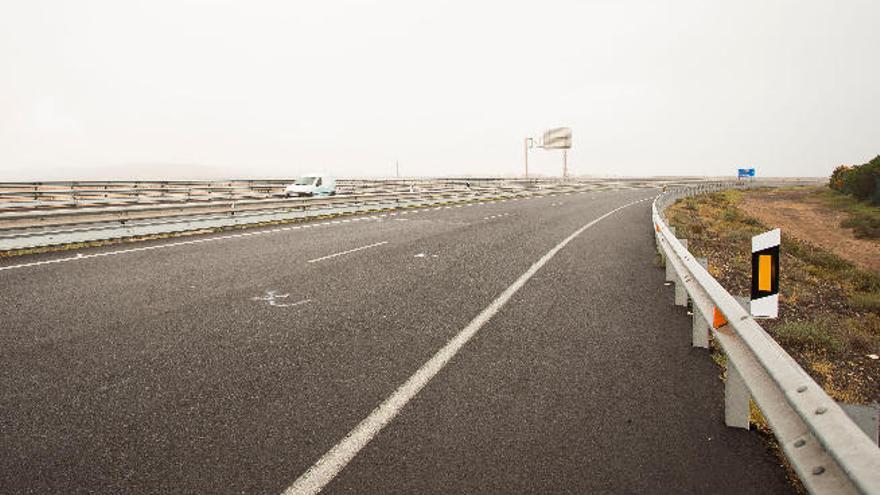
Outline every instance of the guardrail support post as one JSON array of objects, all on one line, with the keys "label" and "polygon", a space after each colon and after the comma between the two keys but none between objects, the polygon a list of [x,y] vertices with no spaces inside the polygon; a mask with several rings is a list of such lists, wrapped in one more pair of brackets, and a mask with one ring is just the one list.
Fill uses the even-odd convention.
[{"label": "guardrail support post", "polygon": [[706,320],[698,308],[695,307],[693,311],[692,340],[692,347],[707,348],[709,347],[709,340],[708,336],[709,332],[709,326]]},{"label": "guardrail support post", "polygon": [[661,246],[659,236],[656,243],[656,249],[662,263],[662,267],[666,270],[669,263],[665,252]]},{"label": "guardrail support post", "polygon": [[[675,271],[673,267],[666,258],[664,250],[660,249],[661,254],[663,257],[665,265],[665,282],[673,282],[675,279]],[[669,229],[674,235],[675,231],[675,227],[669,227]]]},{"label": "guardrail support post", "polygon": [[687,306],[688,298],[687,292],[685,288],[681,279],[675,280],[674,299],[674,304],[678,306]]},{"label": "guardrail support post", "polygon": [[661,246],[661,234],[657,231],[655,226],[652,224],[652,229],[655,239],[655,249],[660,255],[665,265],[666,258],[665,254]]},{"label": "guardrail support post", "polygon": [[[674,301],[675,305],[682,306],[687,306],[688,299],[688,295],[682,279],[678,275],[674,273],[673,275],[675,284],[674,293]],[[687,248],[687,239],[680,239],[680,241],[685,248]],[[672,264],[667,264],[668,266]]]},{"label": "guardrail support post", "polygon": [[[709,348],[709,333],[710,329],[706,318],[695,304],[693,311],[692,340],[692,347]],[[696,258],[696,260],[703,268],[708,270],[708,262],[707,258]]]},{"label": "guardrail support post", "polygon": [[725,385],[725,424],[730,427],[749,429],[750,405],[750,396],[744,380],[732,362],[728,358],[727,365],[727,379]]}]

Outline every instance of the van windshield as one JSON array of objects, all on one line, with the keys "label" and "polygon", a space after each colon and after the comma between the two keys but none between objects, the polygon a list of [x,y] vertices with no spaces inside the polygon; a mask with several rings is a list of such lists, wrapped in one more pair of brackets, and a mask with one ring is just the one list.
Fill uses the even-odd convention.
[{"label": "van windshield", "polygon": [[315,177],[302,177],[298,179],[297,179],[295,183],[293,184],[298,185],[313,185],[316,181],[319,178]]}]

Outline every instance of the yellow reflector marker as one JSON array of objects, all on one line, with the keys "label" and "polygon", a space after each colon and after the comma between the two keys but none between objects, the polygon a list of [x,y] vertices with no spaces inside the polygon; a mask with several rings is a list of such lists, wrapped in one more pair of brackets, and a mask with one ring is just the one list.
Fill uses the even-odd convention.
[{"label": "yellow reflector marker", "polygon": [[778,318],[778,312],[781,232],[778,228],[752,237],[751,276],[750,298],[749,311],[752,316],[759,318]]},{"label": "yellow reflector marker", "polygon": [[758,289],[761,291],[771,291],[772,285],[771,279],[772,255],[760,255],[758,262],[759,265],[758,270]]}]

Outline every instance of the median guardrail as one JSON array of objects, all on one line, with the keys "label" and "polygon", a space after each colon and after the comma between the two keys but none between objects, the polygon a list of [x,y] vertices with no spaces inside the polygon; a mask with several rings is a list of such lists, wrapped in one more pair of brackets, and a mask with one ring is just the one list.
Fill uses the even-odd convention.
[{"label": "median guardrail", "polygon": [[[0,182],[0,210],[32,209],[39,208],[48,209],[78,207],[83,208],[119,205],[205,202],[253,199],[268,199],[284,197],[284,186],[293,183],[293,179],[232,179],[220,181],[58,181],[36,182]],[[337,183],[339,194],[352,194],[402,192],[411,188],[446,189],[463,189],[469,183],[465,180],[427,180],[423,179],[401,180],[340,179]],[[484,184],[487,180],[475,180],[475,183]]]},{"label": "median guardrail", "polygon": [[[725,421],[728,426],[749,428],[750,399],[754,401],[768,422],[785,454],[806,488],[812,493],[849,493],[880,494],[880,450],[834,401],[721,285],[709,273],[702,260],[695,258],[667,225],[663,212],[666,207],[681,198],[736,187],[748,187],[741,183],[718,183],[671,189],[656,198],[651,209],[658,250],[665,260],[667,280],[675,283],[675,304],[686,305],[690,299],[693,310],[693,347],[708,347],[710,334],[727,355],[727,379],[725,383]],[[723,314],[727,323],[715,330],[710,323],[716,310]]]},{"label": "median guardrail", "polygon": [[434,205],[440,203],[594,190],[655,187],[660,184],[684,184],[704,180],[699,178],[619,179],[537,179],[472,177],[468,178],[338,179],[339,194],[332,197],[304,198],[285,198],[282,189],[289,179],[263,179],[259,180],[127,182],[123,181],[71,182],[0,182],[0,252],[74,243],[175,233],[375,210]]},{"label": "median guardrail", "polygon": [[[39,209],[88,208],[112,206],[166,204],[201,202],[205,203],[254,199],[275,199],[284,197],[284,187],[294,181],[290,178],[268,179],[173,180],[123,181],[119,180],[77,181],[0,182],[0,211]],[[473,177],[413,178],[341,178],[337,180],[337,190],[341,195],[354,194],[376,194],[428,190],[468,190],[481,191],[505,189],[517,190],[555,188],[570,186],[625,184],[631,187],[645,186],[662,182],[703,181],[704,179],[691,177],[642,179],[622,178],[613,180],[597,178],[562,179],[558,178],[529,178]]]},{"label": "median guardrail", "polygon": [[[234,200],[148,202],[144,204],[105,205],[83,202],[67,208],[12,208],[0,212],[0,252],[56,245],[165,234],[284,221],[314,217],[410,207],[423,207],[439,204],[591,190],[603,190],[611,187],[602,181],[475,179],[438,179],[410,181],[349,179],[344,182],[370,192],[326,197],[290,198],[272,196],[256,199],[246,195]],[[625,187],[653,187],[648,181],[633,181]],[[95,184],[77,183],[77,186],[95,187]],[[190,194],[192,189],[183,188]]]},{"label": "median guardrail", "polygon": [[[204,203],[253,199],[275,199],[284,197],[284,188],[295,179],[233,179],[218,181],[197,180],[193,181],[54,181],[28,182],[0,182],[0,211],[36,209],[84,208],[108,206],[203,202]],[[494,190],[505,188],[520,190],[556,186],[573,181],[538,179],[491,178],[420,178],[364,179],[345,178],[337,180],[337,190],[341,195],[352,194],[375,194],[424,190]]]},{"label": "median guardrail", "polygon": [[35,210],[0,213],[0,251],[14,250],[55,245],[164,234],[300,219],[323,216],[411,207],[516,196],[515,193],[500,192],[483,194],[442,191],[429,191],[417,193],[374,194],[329,197],[231,201],[206,204],[192,203],[100,208],[49,210]]}]

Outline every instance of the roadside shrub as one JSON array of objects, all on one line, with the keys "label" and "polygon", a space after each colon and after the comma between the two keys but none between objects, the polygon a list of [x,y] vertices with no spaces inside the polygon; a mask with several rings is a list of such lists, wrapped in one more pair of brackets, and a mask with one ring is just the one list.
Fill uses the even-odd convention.
[{"label": "roadside shrub", "polygon": [[839,328],[840,322],[829,319],[818,319],[811,321],[803,321],[787,322],[772,328],[776,338],[782,344],[808,350],[815,350],[824,349],[835,353],[843,351],[848,347],[846,342],[833,329]]},{"label": "roadside shrub", "polygon": [[849,319],[843,323],[840,329],[841,338],[847,347],[857,352],[877,352],[880,347],[880,318],[876,315],[870,314],[861,319]]},{"label": "roadside shrub", "polygon": [[876,292],[855,292],[849,299],[849,304],[853,307],[860,310],[875,311],[880,312],[880,293]]},{"label": "roadside shrub", "polygon": [[880,238],[880,217],[854,214],[854,215],[846,219],[841,222],[841,227],[853,229],[855,238],[870,239],[876,239]]},{"label": "roadside shrub", "polygon": [[831,189],[843,192],[843,189],[845,181],[845,177],[852,169],[852,167],[845,165],[841,165],[834,169],[829,181],[829,186]]},{"label": "roadside shrub", "polygon": [[809,351],[822,351],[834,354],[852,351],[857,352],[876,352],[880,343],[880,317],[874,314],[869,314],[858,318],[844,318],[825,316],[806,320],[783,323],[773,328],[772,332],[775,336],[776,340],[782,344]]},{"label": "roadside shrub", "polygon": [[835,277],[837,273],[849,270],[853,268],[852,263],[830,252],[824,250],[812,244],[800,242],[788,236],[783,236],[783,243],[785,246],[785,251],[794,257],[802,260],[811,268],[821,269],[827,272],[831,272],[829,276]]},{"label": "roadside shrub", "polygon": [[872,272],[853,270],[851,277],[852,283],[854,290],[861,292],[880,292],[880,276]]},{"label": "roadside shrub", "polygon": [[733,208],[725,209],[722,215],[723,220],[730,222],[734,222],[740,219],[741,215],[738,209]]},{"label": "roadside shrub", "polygon": [[758,227],[763,228],[763,226],[760,221],[752,217],[750,217],[746,216],[742,221],[747,225],[754,227]]},{"label": "roadside shrub", "polygon": [[722,233],[721,238],[726,241],[741,244],[750,243],[753,233],[742,229],[727,229]]},{"label": "roadside shrub", "polygon": [[861,200],[868,200],[875,204],[880,204],[880,154],[877,157],[864,164],[851,167],[843,166],[837,167],[832,174],[828,184],[831,188],[853,196]]}]

